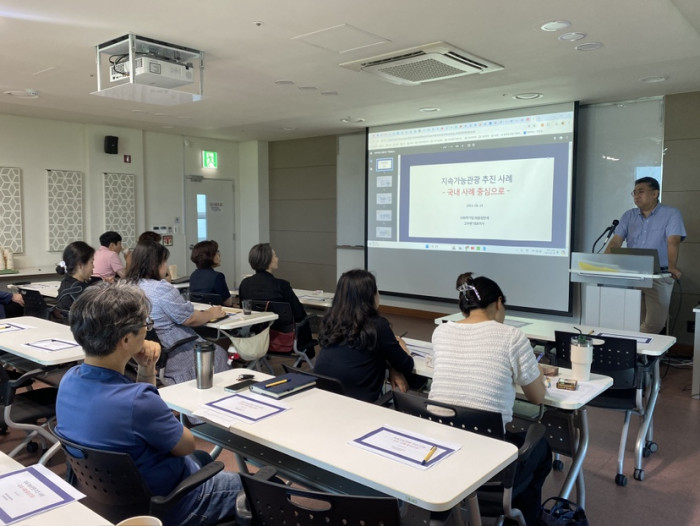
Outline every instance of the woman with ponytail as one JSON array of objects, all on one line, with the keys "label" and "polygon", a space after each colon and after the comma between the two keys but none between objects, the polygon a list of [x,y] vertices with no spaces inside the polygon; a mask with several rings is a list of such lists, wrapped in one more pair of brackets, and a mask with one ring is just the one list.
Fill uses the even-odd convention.
[{"label": "woman with ponytail", "polygon": [[[434,373],[429,398],[441,402],[501,413],[504,425],[511,421],[516,385],[520,385],[528,400],[535,404],[543,403],[546,392],[543,376],[537,364],[530,342],[519,329],[504,324],[506,298],[498,285],[491,279],[484,277],[473,277],[472,273],[464,273],[457,278],[458,304],[464,318],[457,322],[447,322],[437,327],[433,333]],[[531,456],[529,464],[518,466],[515,479],[513,505],[522,511],[528,524],[534,524],[541,502],[541,488],[551,468],[551,450],[544,437]],[[506,433],[506,439],[519,446],[524,441],[524,434]]]}]

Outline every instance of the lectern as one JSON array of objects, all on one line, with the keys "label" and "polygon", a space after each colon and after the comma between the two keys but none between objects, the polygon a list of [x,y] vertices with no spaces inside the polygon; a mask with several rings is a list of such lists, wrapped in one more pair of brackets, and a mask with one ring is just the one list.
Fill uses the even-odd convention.
[{"label": "lectern", "polygon": [[659,279],[668,275],[654,272],[654,257],[650,255],[577,253],[572,253],[570,273],[572,282],[582,283],[581,289],[583,312],[582,311],[583,324],[593,326],[639,332],[640,327],[641,303],[641,288],[652,288],[654,279]]}]

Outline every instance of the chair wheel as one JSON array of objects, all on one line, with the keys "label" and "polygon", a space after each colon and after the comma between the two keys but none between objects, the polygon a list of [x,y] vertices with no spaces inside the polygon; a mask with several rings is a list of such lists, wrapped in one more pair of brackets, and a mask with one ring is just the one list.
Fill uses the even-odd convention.
[{"label": "chair wheel", "polygon": [[627,484],[627,478],[625,475],[621,474],[617,474],[615,478],[615,483],[619,486],[625,487]]},{"label": "chair wheel", "polygon": [[564,465],[563,461],[557,459],[553,461],[552,465],[552,469],[559,472],[563,471],[564,467]]},{"label": "chair wheel", "polygon": [[634,478],[639,481],[643,481],[644,479],[644,471],[645,470],[636,468],[634,474]]},{"label": "chair wheel", "polygon": [[645,449],[648,449],[650,453],[656,453],[658,450],[658,444],[652,441],[648,441],[646,444]]},{"label": "chair wheel", "polygon": [[33,441],[32,441],[27,444],[26,448],[28,453],[34,453],[38,451],[39,447],[37,443]]},{"label": "chair wheel", "polygon": [[649,447],[644,447],[642,453],[642,454],[644,458],[648,458],[651,454],[652,453]]}]

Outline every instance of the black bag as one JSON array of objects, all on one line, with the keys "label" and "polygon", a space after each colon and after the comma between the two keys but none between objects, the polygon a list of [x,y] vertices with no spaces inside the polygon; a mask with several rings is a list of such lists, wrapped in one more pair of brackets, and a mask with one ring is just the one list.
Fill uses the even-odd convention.
[{"label": "black bag", "polygon": [[544,502],[540,510],[537,523],[538,526],[588,526],[589,524],[584,509],[575,503],[563,498],[553,497]]}]

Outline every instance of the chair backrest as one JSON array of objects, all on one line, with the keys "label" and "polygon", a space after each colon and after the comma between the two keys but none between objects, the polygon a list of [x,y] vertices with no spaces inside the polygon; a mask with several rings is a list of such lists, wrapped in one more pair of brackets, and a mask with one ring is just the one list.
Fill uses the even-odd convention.
[{"label": "chair backrest", "polygon": [[383,497],[354,496],[316,492],[298,489],[259,478],[244,473],[240,473],[242,483],[252,515],[252,523],[256,525],[271,524],[293,524],[297,526],[359,524],[370,526],[400,526],[400,517],[398,502],[395,498]]},{"label": "chair backrest", "polygon": [[32,316],[45,319],[48,319],[49,315],[49,309],[43,297],[39,291],[20,288],[20,292],[22,295],[24,302],[24,314],[27,316]]},{"label": "chair backrest", "polygon": [[331,377],[294,367],[288,365],[283,363],[282,366],[286,373],[293,372],[312,376],[317,379],[315,387],[326,391],[342,395],[347,395],[344,386],[341,381],[336,378]]},{"label": "chair backrest", "polygon": [[271,330],[276,330],[285,333],[291,333],[295,332],[295,322],[291,307],[288,303],[284,302],[261,300],[252,300],[252,309],[256,311],[268,312],[272,312],[278,315],[278,319],[273,322],[271,326]]},{"label": "chair backrest", "polygon": [[148,514],[150,501],[152,495],[130,455],[126,453],[101,450],[80,445],[63,437],[52,426],[51,430],[60,442],[70,466],[74,479],[71,484],[86,495],[87,499],[82,502],[95,512],[115,523],[129,517]]},{"label": "chair backrest", "polygon": [[[613,378],[613,385],[610,390],[627,389],[634,389],[640,385],[641,377],[638,373],[639,365],[637,357],[637,342],[633,339],[606,336],[595,338],[604,342],[593,346],[593,360],[591,366],[591,373],[607,375]],[[580,334],[555,330],[555,347],[557,364],[563,367],[571,368],[570,349],[571,339]]]},{"label": "chair backrest", "polygon": [[190,291],[189,298],[191,302],[203,303],[213,305],[222,305],[223,301],[220,295],[215,293],[211,293],[195,292]]},{"label": "chair backrest", "polygon": [[393,391],[394,403],[394,408],[400,412],[423,418],[501,440],[505,438],[502,415],[500,413],[439,402],[407,393],[403,393],[399,391]]}]

